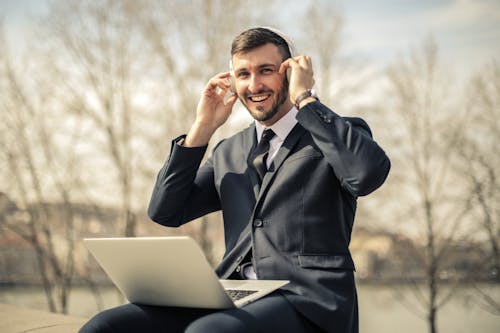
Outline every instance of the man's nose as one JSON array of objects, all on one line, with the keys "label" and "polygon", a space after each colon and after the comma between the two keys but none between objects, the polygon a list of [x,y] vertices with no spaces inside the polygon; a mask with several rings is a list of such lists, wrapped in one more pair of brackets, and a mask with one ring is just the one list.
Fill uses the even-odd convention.
[{"label": "man's nose", "polygon": [[252,92],[257,92],[262,89],[263,83],[262,85],[262,81],[259,75],[253,74],[250,76],[248,89]]}]

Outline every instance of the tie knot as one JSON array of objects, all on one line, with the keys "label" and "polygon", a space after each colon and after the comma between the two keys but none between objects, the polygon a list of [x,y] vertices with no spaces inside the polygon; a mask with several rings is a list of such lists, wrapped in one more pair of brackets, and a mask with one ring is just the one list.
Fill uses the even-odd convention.
[{"label": "tie knot", "polygon": [[261,141],[265,142],[269,142],[275,135],[275,134],[272,129],[265,129],[262,134],[261,139]]}]

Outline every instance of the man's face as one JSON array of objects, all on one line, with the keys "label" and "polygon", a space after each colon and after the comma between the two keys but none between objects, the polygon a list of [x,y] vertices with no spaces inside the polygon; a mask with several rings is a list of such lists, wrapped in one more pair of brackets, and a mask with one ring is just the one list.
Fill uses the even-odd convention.
[{"label": "man's face", "polygon": [[278,73],[283,58],[279,51],[278,47],[273,44],[269,43],[244,53],[238,53],[234,55],[232,59],[236,91],[242,103],[248,110],[254,119],[266,126],[269,126],[273,124],[289,111],[292,105],[288,97],[288,82],[285,74]]}]

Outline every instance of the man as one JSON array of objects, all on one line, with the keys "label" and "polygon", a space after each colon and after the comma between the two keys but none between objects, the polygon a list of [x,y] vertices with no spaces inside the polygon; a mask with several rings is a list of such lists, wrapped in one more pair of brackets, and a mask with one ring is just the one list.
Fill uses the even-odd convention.
[{"label": "man", "polygon": [[[148,211],[153,220],[164,225],[175,227],[213,211],[223,210],[226,251],[216,271],[221,278],[250,278],[291,280],[289,284],[274,293],[240,309],[224,311],[211,311],[195,309],[161,308],[128,305],[97,316],[88,326],[114,327],[109,332],[121,332],[119,328],[142,327],[144,331],[189,332],[358,332],[357,302],[353,271],[354,265],[348,249],[356,207],[356,197],[371,193],[384,182],[390,167],[390,162],[383,150],[373,141],[367,124],[362,119],[341,117],[321,103],[311,90],[314,84],[311,60],[308,56],[291,57],[290,44],[278,33],[268,28],[254,28],[243,32],[233,40],[231,55],[231,71],[218,74],[210,79],[203,92],[197,108],[196,120],[187,134],[174,140],[170,157],[159,173]],[[250,127],[219,143],[206,163],[200,165],[212,135],[228,118],[238,97],[256,121]],[[230,81],[234,84],[235,94],[225,97],[232,85]],[[90,329],[83,332],[102,332]],[[265,138],[259,139],[265,130]]]}]

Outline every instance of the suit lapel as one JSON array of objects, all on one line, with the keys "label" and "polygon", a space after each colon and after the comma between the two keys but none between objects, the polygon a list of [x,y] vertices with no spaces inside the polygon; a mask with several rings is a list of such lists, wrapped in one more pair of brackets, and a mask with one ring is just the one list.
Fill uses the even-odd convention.
[{"label": "suit lapel", "polygon": [[248,173],[254,194],[255,198],[257,198],[259,193],[260,188],[260,184],[259,177],[256,171],[252,166],[251,156],[254,149],[257,144],[256,132],[254,122],[245,131],[243,138],[243,148],[247,155],[247,159],[246,160]]},{"label": "suit lapel", "polygon": [[[257,196],[257,203],[271,183],[277,172],[283,163],[292,151],[294,146],[295,146],[302,135],[306,132],[304,128],[298,123],[297,123],[292,130],[285,140],[282,145],[279,149],[268,171],[264,177]],[[257,182],[258,184],[258,177]]]}]

